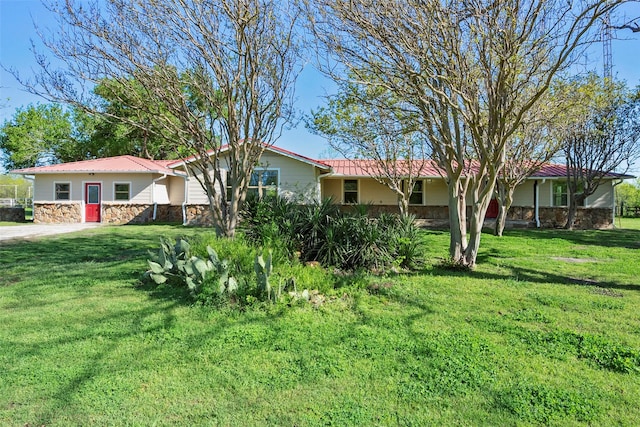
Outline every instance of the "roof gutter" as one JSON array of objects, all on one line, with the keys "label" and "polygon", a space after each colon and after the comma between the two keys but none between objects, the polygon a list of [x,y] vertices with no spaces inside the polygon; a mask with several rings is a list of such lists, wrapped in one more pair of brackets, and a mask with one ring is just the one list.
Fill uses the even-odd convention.
[{"label": "roof gutter", "polygon": [[615,187],[623,183],[625,179],[620,179],[616,182],[613,182],[612,185],[613,192],[612,197],[612,222],[614,229],[615,227],[616,205],[615,188]]},{"label": "roof gutter", "polygon": [[[534,182],[534,190],[535,198],[534,202],[535,206],[534,208],[535,212],[535,217],[536,227],[539,228],[541,227],[541,223],[539,215],[539,181],[536,179]],[[541,184],[543,184],[546,182],[546,178],[543,178]]]},{"label": "roof gutter", "polygon": [[319,200],[320,198],[319,202],[322,198],[321,179],[334,175],[334,172],[331,168],[330,172],[318,175],[316,178],[316,183],[317,187],[316,189]]}]

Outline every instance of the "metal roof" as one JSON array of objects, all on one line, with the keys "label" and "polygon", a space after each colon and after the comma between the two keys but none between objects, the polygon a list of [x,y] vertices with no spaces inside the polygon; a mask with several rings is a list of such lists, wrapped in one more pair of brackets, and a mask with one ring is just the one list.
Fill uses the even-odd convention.
[{"label": "metal roof", "polygon": [[167,167],[166,165],[174,161],[158,161],[146,159],[128,155],[114,157],[102,158],[37,167],[19,169],[11,171],[11,173],[27,175],[36,174],[86,173],[155,173],[171,175],[180,175],[181,173]]}]

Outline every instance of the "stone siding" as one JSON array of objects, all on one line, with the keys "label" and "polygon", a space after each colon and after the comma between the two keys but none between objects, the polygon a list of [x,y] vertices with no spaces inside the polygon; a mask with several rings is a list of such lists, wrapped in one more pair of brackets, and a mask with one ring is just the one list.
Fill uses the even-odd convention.
[{"label": "stone siding", "polygon": [[[574,228],[579,229],[604,229],[613,227],[612,219],[613,213],[612,209],[604,208],[581,208],[579,207],[576,214],[576,218]],[[546,228],[557,228],[565,225],[568,212],[568,208],[540,208],[539,212],[541,227]]]},{"label": "stone siding", "polygon": [[186,225],[193,225],[211,227],[213,224],[213,218],[208,205],[186,205]]},{"label": "stone siding", "polygon": [[25,222],[25,209],[22,207],[0,207],[0,221],[15,222]]},{"label": "stone siding", "polygon": [[108,224],[141,224],[153,221],[153,204],[113,204],[102,204],[101,209],[101,222]]},{"label": "stone siding", "polygon": [[153,219],[154,204],[116,204],[110,203],[102,205],[102,222],[109,224],[141,224],[153,222],[167,222],[171,223],[178,222],[182,222],[182,211],[181,206],[161,205],[156,205],[156,220]]},{"label": "stone siding", "polygon": [[[139,224],[153,222],[153,204],[102,204],[101,222],[111,224]],[[81,205],[77,203],[56,204],[52,203],[35,203],[34,208],[34,223],[81,223]],[[612,210],[605,208],[578,208],[576,219],[575,228],[580,229],[599,229],[612,227]],[[448,206],[410,206],[410,212],[425,225],[439,228],[448,226]],[[541,228],[556,228],[564,226],[566,220],[568,209],[559,207],[540,207],[539,212]],[[186,225],[211,227],[213,224],[212,216],[207,205],[186,205]],[[166,205],[157,205],[155,222],[179,223],[183,221],[182,212],[182,206]],[[515,206],[510,209],[507,216],[507,221],[528,222],[530,227],[535,227],[535,211],[533,207],[527,207]],[[376,216],[383,212],[390,213],[399,213],[399,208],[395,205],[369,205],[369,211],[371,215]],[[18,208],[4,208],[4,210],[13,209],[22,211],[18,214],[24,221],[24,209]],[[349,211],[353,207],[346,205],[342,205],[340,210]],[[467,214],[471,214],[469,208]]]},{"label": "stone siding", "polygon": [[[612,209],[602,208],[578,208],[575,224],[576,229],[600,229],[612,227]],[[410,206],[409,212],[419,219],[422,225],[438,227],[448,227],[448,206]],[[541,228],[556,228],[563,227],[566,221],[568,211],[567,207],[539,207],[539,213]],[[507,221],[529,222],[531,227],[535,227],[535,209],[531,206],[512,206],[507,213]],[[372,216],[376,216],[383,212],[388,213],[400,213],[397,205],[368,205],[369,212]],[[349,205],[341,205],[341,210],[347,212],[354,208]],[[471,213],[470,208],[467,208],[467,219]]]},{"label": "stone siding", "polygon": [[82,223],[81,204],[79,203],[34,203],[33,211],[34,217],[34,223]]}]

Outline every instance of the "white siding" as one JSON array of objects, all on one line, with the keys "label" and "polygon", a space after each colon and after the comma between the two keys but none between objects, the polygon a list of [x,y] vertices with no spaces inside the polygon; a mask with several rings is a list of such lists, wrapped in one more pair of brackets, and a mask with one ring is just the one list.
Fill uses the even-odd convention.
[{"label": "white siding", "polygon": [[534,180],[526,180],[525,182],[515,188],[513,199],[512,206],[525,207],[533,207],[535,203],[534,202],[535,195],[534,194]]},{"label": "white siding", "polygon": [[181,205],[185,200],[185,179],[181,177],[172,176],[168,178],[168,189],[169,201],[171,205]]},{"label": "white siding", "polygon": [[284,197],[291,198],[300,198],[304,201],[310,201],[318,197],[317,190],[316,169],[313,165],[268,151],[264,153],[255,169],[275,169],[279,171],[279,194]]},{"label": "white siding", "polygon": [[595,208],[611,208],[613,205],[613,200],[614,189],[611,180],[607,180],[602,183],[595,192],[594,194],[587,197],[587,206]]},{"label": "white siding", "polygon": [[84,184],[90,182],[101,183],[101,201],[107,203],[115,201],[114,188],[114,183],[130,183],[130,198],[129,203],[133,203],[146,204],[153,203],[152,184],[154,176],[151,174],[98,174],[93,175],[85,174],[48,174],[36,175],[34,186],[34,202],[55,202],[55,196],[54,183],[71,183],[71,189],[70,201],[82,201],[84,194]]},{"label": "white siding", "polygon": [[425,190],[425,201],[426,205],[431,206],[448,206],[448,190],[447,185],[444,179],[435,178],[431,179],[426,179]]},{"label": "white siding", "polygon": [[202,187],[199,181],[194,177],[189,177],[187,181],[187,204],[208,204],[208,198],[206,193]]},{"label": "white siding", "polygon": [[167,176],[154,182],[153,189],[154,194],[153,197],[154,202],[160,204],[170,204],[169,191],[169,180]]}]

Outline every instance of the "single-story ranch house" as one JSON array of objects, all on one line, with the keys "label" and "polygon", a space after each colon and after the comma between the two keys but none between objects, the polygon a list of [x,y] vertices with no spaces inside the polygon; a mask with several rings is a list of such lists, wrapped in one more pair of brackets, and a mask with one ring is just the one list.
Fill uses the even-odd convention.
[{"label": "single-story ranch house", "polygon": [[[154,161],[128,155],[16,170],[11,172],[34,178],[34,223],[70,223],[93,222],[112,223],[181,222],[185,224],[210,224],[206,195],[197,180],[188,173],[188,161]],[[330,197],[336,202],[346,206],[355,203],[370,204],[373,211],[398,211],[396,194],[371,177],[361,160],[315,160],[271,145],[266,149],[252,176],[249,191],[261,194],[276,194],[308,201]],[[516,188],[513,205],[508,214],[508,219],[527,222],[538,227],[561,227],[566,217],[567,193],[565,166],[549,164]],[[421,219],[442,221],[448,218],[448,204],[446,183],[435,163],[423,168],[411,198],[410,211]],[[613,225],[614,205],[614,185],[631,176],[610,174],[594,195],[588,196],[584,207],[579,208],[576,226],[583,228],[604,228]],[[497,204],[492,203],[486,217],[491,218],[497,216]]]}]

